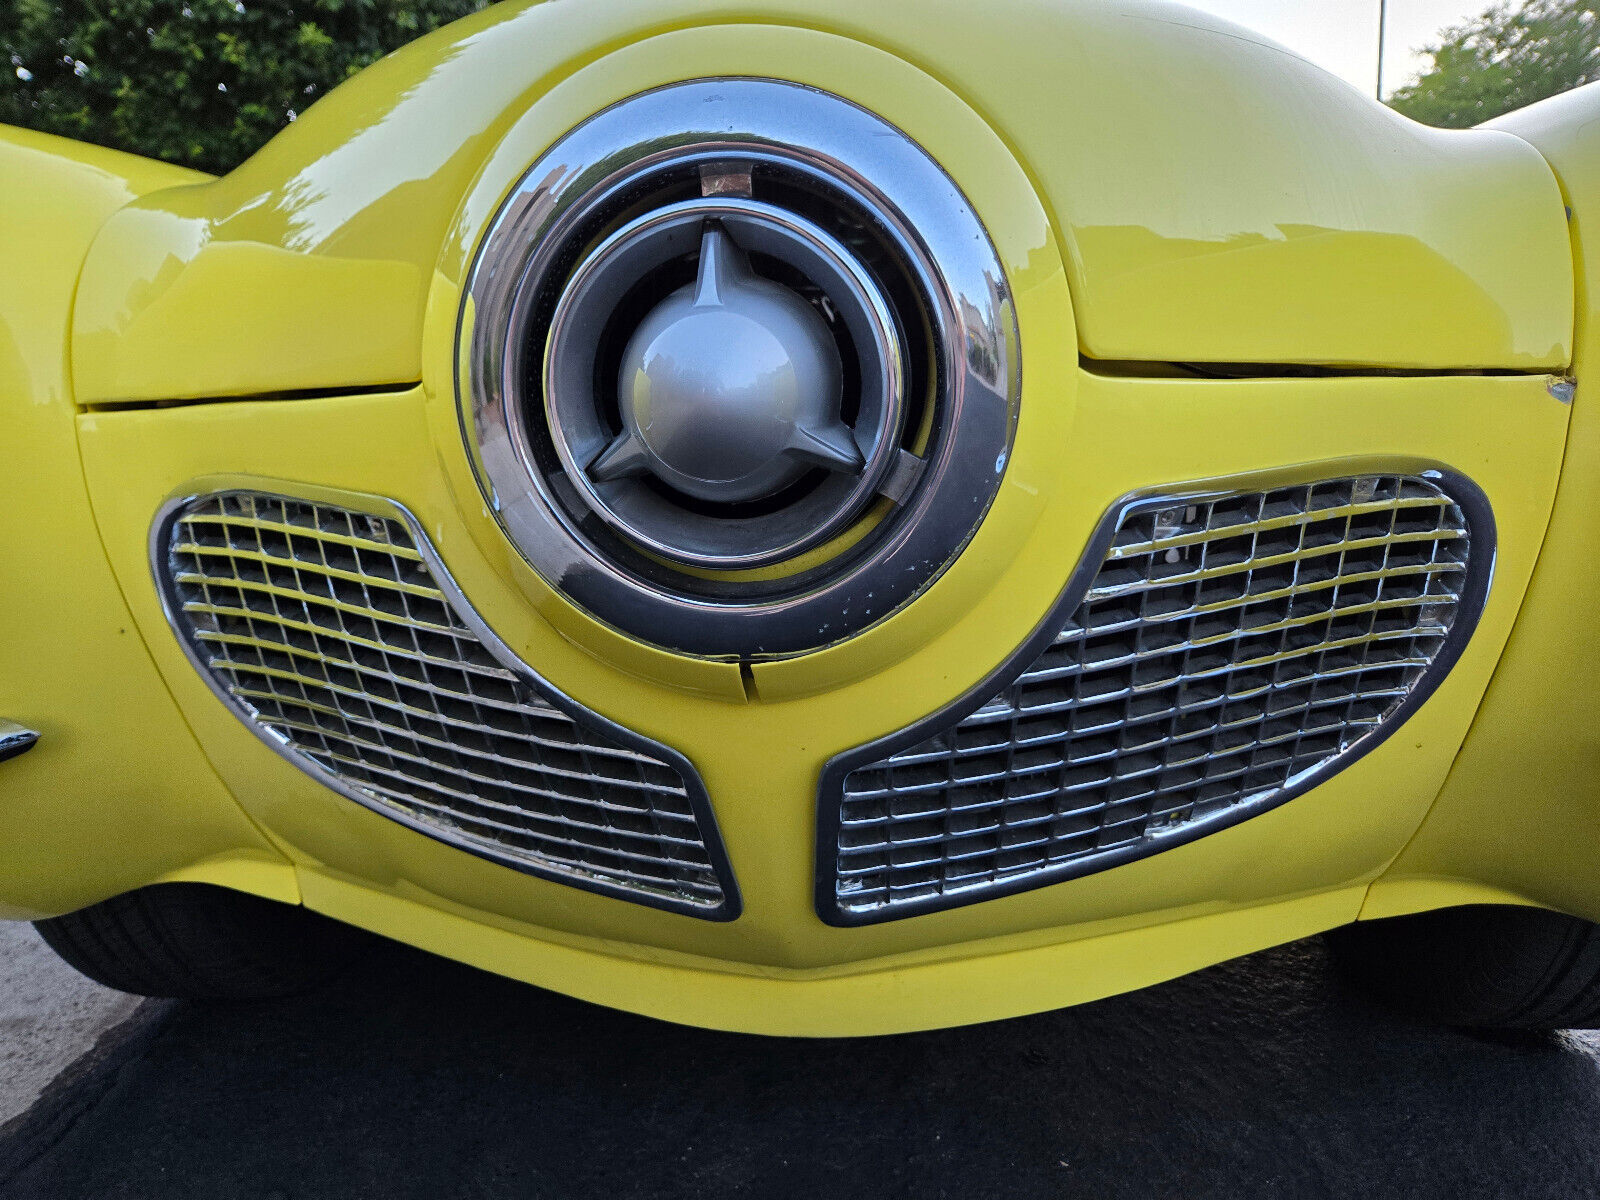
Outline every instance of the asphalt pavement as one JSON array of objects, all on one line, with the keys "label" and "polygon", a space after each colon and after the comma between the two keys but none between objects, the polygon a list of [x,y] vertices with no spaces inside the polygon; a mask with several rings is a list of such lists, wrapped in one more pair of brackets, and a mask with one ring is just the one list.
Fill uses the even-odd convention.
[{"label": "asphalt pavement", "polygon": [[1600,1195],[1600,1037],[1588,1033],[1489,1039],[1416,1024],[1370,1005],[1334,980],[1318,941],[1266,952],[1131,995],[1061,1012],[950,1031],[863,1040],[790,1041],[698,1031],[600,1009],[399,947],[386,947],[340,984],[292,1001],[226,1005],[150,1004],[121,1024],[121,1044],[98,1051],[0,1132],[0,1195],[9,1200],[138,1197],[274,1198],[457,1197],[644,1198],[1322,1196],[1552,1197]]},{"label": "asphalt pavement", "polygon": [[115,1031],[137,1011],[141,1000],[91,984],[54,955],[28,924],[0,921],[0,1140],[6,1124],[32,1108],[48,1085],[81,1061],[91,1057],[102,1037],[119,1040]]}]

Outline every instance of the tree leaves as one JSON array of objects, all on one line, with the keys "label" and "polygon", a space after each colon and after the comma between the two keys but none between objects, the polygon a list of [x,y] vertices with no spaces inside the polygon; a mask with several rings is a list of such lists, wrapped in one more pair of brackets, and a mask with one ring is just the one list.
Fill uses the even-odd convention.
[{"label": "tree leaves", "polygon": [[417,36],[484,7],[488,0],[0,0],[0,121],[56,133],[215,172],[228,171],[333,86],[371,62]]},{"label": "tree leaves", "polygon": [[[485,6],[486,0],[0,0],[0,121],[99,143],[217,172],[230,169],[341,80],[413,38]],[[1474,20],[1443,31],[1428,70],[1389,99],[1395,109],[1427,125],[1469,127],[1539,99],[1600,78],[1600,0],[1527,0],[1491,8]]]},{"label": "tree leaves", "polygon": [[1593,0],[1528,0],[1517,8],[1507,3],[1490,9],[1474,20],[1442,31],[1440,43],[1426,49],[1433,63],[1415,82],[1396,91],[1388,101],[1397,111],[1429,125],[1453,128],[1468,128],[1520,107],[1600,78],[1600,6]]}]

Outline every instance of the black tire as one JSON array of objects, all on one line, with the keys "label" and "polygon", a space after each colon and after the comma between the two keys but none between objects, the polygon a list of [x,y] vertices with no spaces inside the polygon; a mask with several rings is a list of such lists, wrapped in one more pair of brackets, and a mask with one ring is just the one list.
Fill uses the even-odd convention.
[{"label": "black tire", "polygon": [[1338,966],[1355,985],[1394,1008],[1441,1023],[1466,1028],[1513,1030],[1600,1028],[1600,925],[1548,910],[1511,906],[1470,906],[1360,923],[1332,931],[1327,938]]},{"label": "black tire", "polygon": [[371,936],[301,908],[218,887],[178,882],[146,887],[35,925],[47,944],[76,970],[104,986],[138,995],[193,999],[250,999],[288,995],[322,983],[360,956]]}]

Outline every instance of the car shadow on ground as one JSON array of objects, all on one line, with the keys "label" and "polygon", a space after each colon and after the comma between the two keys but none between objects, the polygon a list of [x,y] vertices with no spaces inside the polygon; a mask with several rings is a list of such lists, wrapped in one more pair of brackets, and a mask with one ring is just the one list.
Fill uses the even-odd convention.
[{"label": "car shadow on ground", "polygon": [[790,1041],[698,1031],[608,1011],[389,944],[340,985],[293,1001],[239,1005],[159,1004],[129,1053],[50,1097],[68,1113],[2,1190],[6,1197],[555,1197],[963,1197],[1237,1195],[1596,1196],[1600,1189],[1600,1042],[1587,1033],[1494,1040],[1413,1024],[1367,1004],[1334,981],[1319,942],[1313,940],[1242,959],[1142,992],[1060,1012],[950,1031],[861,1040]]}]

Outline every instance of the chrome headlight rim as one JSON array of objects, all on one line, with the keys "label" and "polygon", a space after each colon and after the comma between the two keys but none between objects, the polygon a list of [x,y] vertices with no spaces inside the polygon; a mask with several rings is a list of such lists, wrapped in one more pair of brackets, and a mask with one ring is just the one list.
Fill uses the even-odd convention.
[{"label": "chrome headlight rim", "polygon": [[[538,575],[603,624],[670,651],[717,659],[782,658],[817,650],[853,636],[902,608],[945,570],[969,541],[995,499],[1016,428],[1021,384],[1016,316],[1000,259],[980,219],[950,177],[918,144],[884,120],[831,93],[771,78],[701,79],[644,92],[605,109],[561,138],[525,172],[500,206],[474,256],[458,320],[456,383],[462,432],[476,479],[500,528]],[[581,257],[562,241],[578,208],[636,185],[642,170],[709,167],[728,160],[770,163],[858,199],[871,213],[880,233],[899,247],[928,307],[932,401],[939,405],[919,460],[890,462],[879,479],[879,494],[893,496],[893,517],[832,562],[759,584],[682,574],[647,554],[618,556],[597,545],[595,527],[571,503],[572,483],[528,465],[526,420],[539,409],[530,401],[525,347],[538,344],[543,326],[520,327],[530,291]]]}]

